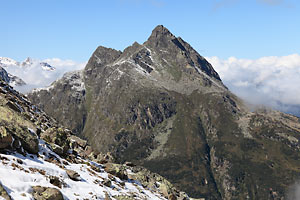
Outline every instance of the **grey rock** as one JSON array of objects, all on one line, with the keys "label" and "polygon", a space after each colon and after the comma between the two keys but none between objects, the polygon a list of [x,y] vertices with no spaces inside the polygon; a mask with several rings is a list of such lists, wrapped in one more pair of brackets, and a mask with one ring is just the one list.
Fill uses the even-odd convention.
[{"label": "grey rock", "polygon": [[32,189],[33,189],[32,194],[35,200],[64,200],[62,193],[57,189],[55,188],[46,187],[38,186],[33,186]]},{"label": "grey rock", "polygon": [[111,174],[121,179],[122,180],[127,180],[128,178],[126,169],[123,165],[111,163],[107,163],[104,165],[105,169],[106,172]]},{"label": "grey rock", "polygon": [[80,176],[76,171],[72,170],[66,170],[66,172],[69,178],[73,180],[74,181],[80,181],[81,180]]},{"label": "grey rock", "polygon": [[111,180],[107,179],[105,179],[103,183],[103,185],[108,186],[106,187],[111,187],[112,183],[111,184]]},{"label": "grey rock", "polygon": [[4,188],[2,184],[0,182],[0,197],[4,198],[6,200],[11,200],[11,198],[7,192]]},{"label": "grey rock", "polygon": [[38,143],[38,139],[37,135],[29,130],[25,127],[13,127],[10,131],[14,134],[13,136],[16,140],[20,141],[21,145],[28,153],[37,154],[39,150]]},{"label": "grey rock", "polygon": [[7,132],[6,128],[4,126],[0,126],[0,149],[4,149],[10,147],[10,146],[12,143],[13,139],[11,134]]}]

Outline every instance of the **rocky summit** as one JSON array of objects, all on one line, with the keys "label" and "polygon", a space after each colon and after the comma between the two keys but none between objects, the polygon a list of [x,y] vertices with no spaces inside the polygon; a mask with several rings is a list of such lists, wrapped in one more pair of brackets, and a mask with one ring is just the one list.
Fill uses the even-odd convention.
[{"label": "rocky summit", "polygon": [[290,186],[294,184],[299,177],[300,167],[299,147],[300,131],[299,118],[278,112],[265,109],[251,111],[244,105],[243,101],[230,92],[222,82],[218,74],[208,62],[192,48],[189,44],[179,37],[174,36],[168,29],[160,25],[155,28],[147,41],[142,44],[135,43],[131,46],[126,48],[123,52],[100,46],[94,52],[84,70],[69,73],[46,89],[36,91],[28,95],[29,99],[66,127],[70,128],[78,136],[87,140],[97,153],[110,153],[119,164],[127,161],[144,167],[167,178],[173,184],[193,197],[209,199],[286,199]]},{"label": "rocky summit", "polygon": [[33,105],[30,102],[25,96],[16,91],[4,81],[0,79],[0,196],[0,200],[64,200],[87,199],[91,200],[102,199],[108,200],[141,199],[155,199],[159,200],[170,199],[177,199],[186,200],[190,199],[185,193],[178,190],[167,180],[158,174],[153,173],[142,167],[136,166],[129,162],[122,164],[116,164],[110,154],[101,154],[97,153],[88,145],[86,141],[77,137],[69,130],[59,125],[55,120]]}]

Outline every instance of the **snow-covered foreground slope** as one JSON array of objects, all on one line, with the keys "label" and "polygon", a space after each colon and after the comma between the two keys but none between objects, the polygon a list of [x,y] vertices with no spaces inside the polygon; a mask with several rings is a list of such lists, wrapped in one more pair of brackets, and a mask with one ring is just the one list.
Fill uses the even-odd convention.
[{"label": "snow-covered foreground slope", "polygon": [[[94,162],[83,160],[80,161],[83,163],[72,163],[62,158],[53,152],[44,141],[40,140],[39,145],[40,150],[38,155],[30,155],[24,156],[18,153],[6,154],[1,154],[0,173],[1,182],[4,187],[12,198],[18,200],[33,199],[32,191],[33,192],[32,186],[37,186],[57,188],[62,194],[65,199],[104,199],[107,195],[113,199],[118,196],[123,196],[136,197],[136,199],[166,199],[157,191],[144,188],[138,181],[130,180],[132,179],[123,180],[106,172],[103,166]],[[72,180],[67,174],[66,170],[73,170],[80,175],[78,180]],[[60,181],[61,186],[57,183],[51,184],[51,181],[56,179]],[[54,162],[51,162],[52,158],[58,159]],[[159,188],[159,183],[156,184]],[[133,172],[128,171],[129,174]]]},{"label": "snow-covered foreground slope", "polygon": [[56,120],[46,115],[43,111],[32,105],[24,95],[16,91],[4,81],[0,79],[0,199],[11,200],[9,199],[21,200],[25,199],[40,200],[105,199],[107,200],[114,199],[189,199],[187,195],[183,192],[178,191],[172,184],[161,176],[139,166],[135,166],[131,163],[118,164],[114,163],[114,159],[109,153],[105,154],[98,153],[93,150],[86,141],[76,136],[69,130],[59,125]]}]

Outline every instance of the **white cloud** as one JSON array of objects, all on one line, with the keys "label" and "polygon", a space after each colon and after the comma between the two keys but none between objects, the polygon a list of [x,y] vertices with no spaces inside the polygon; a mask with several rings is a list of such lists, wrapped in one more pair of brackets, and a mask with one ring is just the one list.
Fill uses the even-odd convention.
[{"label": "white cloud", "polygon": [[296,114],[300,114],[300,55],[295,54],[279,57],[274,56],[264,57],[255,60],[245,59],[238,59],[233,57],[223,60],[217,57],[206,58],[214,67],[221,77],[225,85],[227,85],[230,90],[250,103],[255,104],[261,104],[272,107],[279,110]]},{"label": "white cloud", "polygon": [[71,71],[82,69],[85,67],[86,63],[78,63],[71,60],[63,60],[56,58],[51,58],[53,59],[48,59],[41,61],[49,63],[52,67],[56,67],[54,71],[49,71],[43,70],[41,66],[39,65],[40,61],[36,60],[33,61],[35,62],[31,65],[26,67],[21,67],[16,65],[5,68],[8,72],[23,79],[27,84],[28,85],[16,87],[17,90],[24,93],[28,92],[33,89],[36,88],[46,87],[56,80],[62,77],[64,73]]}]

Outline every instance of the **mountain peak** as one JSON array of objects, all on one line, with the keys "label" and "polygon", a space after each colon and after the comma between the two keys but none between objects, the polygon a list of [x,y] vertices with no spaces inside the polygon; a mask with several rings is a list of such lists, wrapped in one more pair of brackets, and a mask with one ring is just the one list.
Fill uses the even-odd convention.
[{"label": "mountain peak", "polygon": [[10,65],[18,65],[18,62],[10,58],[4,57],[0,57],[0,66],[3,67]]},{"label": "mountain peak", "polygon": [[174,36],[167,28],[162,25],[159,25],[154,28],[150,37],[153,36],[158,37],[156,36],[162,35],[166,35],[171,36],[175,37]]},{"label": "mountain peak", "polygon": [[149,38],[148,37],[148,42],[163,43],[163,41],[175,39],[176,38],[167,28],[162,25],[159,25],[155,27],[152,32]]},{"label": "mountain peak", "polygon": [[26,61],[24,61],[20,64],[23,66],[28,66],[33,64],[33,59],[29,57],[28,56],[25,60]]}]

